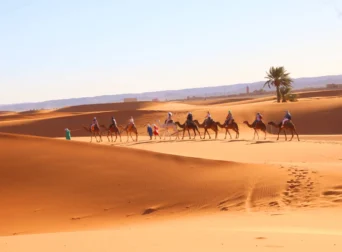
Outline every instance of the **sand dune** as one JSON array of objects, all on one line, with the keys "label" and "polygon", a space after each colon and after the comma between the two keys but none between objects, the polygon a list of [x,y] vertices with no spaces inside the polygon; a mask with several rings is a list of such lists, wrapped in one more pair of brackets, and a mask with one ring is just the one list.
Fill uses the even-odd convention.
[{"label": "sand dune", "polygon": [[[342,201],[342,130],[341,126],[342,97],[322,97],[325,93],[318,93],[306,96],[295,103],[277,104],[271,97],[233,102],[229,100],[209,101],[205,104],[185,104],[181,102],[147,102],[89,105],[72,107],[51,111],[0,114],[0,131],[16,134],[0,133],[0,199],[3,206],[0,210],[0,251],[10,252],[33,251],[135,251],[139,250],[158,251],[243,251],[280,249],[284,251],[340,251],[342,230],[340,226]],[[164,119],[167,111],[174,111],[174,120],[185,121],[186,114],[190,109],[198,121],[203,121],[206,111],[210,110],[214,119],[223,122],[228,109],[232,110],[240,128],[240,138],[236,140],[225,140],[222,129],[217,140],[190,140],[186,139],[177,141],[149,140],[146,136],[146,124]],[[121,142],[111,143],[104,137],[102,143],[89,143],[89,134],[80,128],[82,124],[88,125],[94,115],[99,119],[100,124],[108,125],[113,114],[120,125],[125,125],[130,115],[134,117],[139,130],[139,142],[126,142],[125,134]],[[252,140],[253,130],[241,123],[245,120],[252,121],[256,112],[262,112],[266,121],[280,121],[284,112],[288,108],[292,113],[301,141],[285,142],[283,135],[278,142],[275,135],[268,134],[267,140]],[[72,129],[72,141],[63,140],[65,126]],[[268,127],[268,132],[277,133],[274,128]]]},{"label": "sand dune", "polygon": [[127,220],[138,218],[144,219],[148,214],[157,211],[152,216],[208,211],[220,211],[226,208],[246,211],[252,207],[266,207],[278,197],[286,186],[285,171],[271,166],[247,165],[231,162],[214,161],[159,154],[136,150],[94,145],[90,144],[12,135],[1,135],[2,166],[0,179],[1,201],[7,207],[0,210],[0,217],[3,221],[0,230],[1,235],[36,233],[41,232],[66,231],[110,227]]}]

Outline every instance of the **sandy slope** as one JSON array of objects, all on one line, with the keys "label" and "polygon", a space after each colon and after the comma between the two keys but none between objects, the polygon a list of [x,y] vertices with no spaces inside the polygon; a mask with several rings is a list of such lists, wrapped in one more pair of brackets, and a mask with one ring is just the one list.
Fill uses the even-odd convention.
[{"label": "sandy slope", "polygon": [[[8,235],[16,233],[23,234],[41,232],[67,231],[108,227],[134,219],[144,219],[148,213],[155,211],[152,216],[158,216],[206,211],[219,211],[226,208],[246,211],[253,207],[268,207],[269,203],[275,201],[286,187],[286,171],[278,167],[255,165],[245,165],[231,162],[213,161],[152,153],[138,150],[118,148],[66,141],[7,135],[1,135],[0,147],[2,152],[1,161],[2,165],[0,179],[1,203],[7,207],[0,209],[0,217],[3,221],[0,230],[1,235]],[[275,210],[279,204],[275,204]]]},{"label": "sandy slope", "polygon": [[[82,124],[88,124],[94,114],[104,123],[108,122],[111,115],[115,114],[119,124],[132,115],[136,118],[140,136],[138,143],[126,142],[109,143],[105,137],[103,143],[89,143],[88,133],[81,131],[72,131],[72,141],[0,133],[0,202],[4,207],[0,208],[0,251],[10,252],[33,251],[186,251],[268,251],[278,249],[285,251],[341,251],[342,163],[342,133],[340,125],[342,98],[336,97],[314,99],[310,96],[297,103],[277,104],[266,98],[228,103],[210,101],[210,105],[185,105],[179,102],[169,103],[140,103],[108,105],[79,106],[41,113],[4,113],[0,115],[0,131],[54,137],[62,137],[65,126],[76,130]],[[223,121],[228,108],[232,109],[241,129],[240,140],[224,140],[221,133],[218,140],[151,141],[147,139],[145,125],[158,119],[162,120],[170,108],[174,111],[175,119],[183,122],[188,109],[193,111],[196,119],[201,119],[209,108],[215,119]],[[267,140],[252,141],[252,130],[239,123],[245,120],[252,120],[255,112],[260,110],[265,116],[265,120],[280,120],[283,112],[288,107],[293,114],[302,141],[284,142],[283,137],[277,143],[275,136],[269,135]]]},{"label": "sandy slope", "polygon": [[49,234],[29,235],[6,237],[0,237],[0,249],[4,252],[44,251],[59,252],[72,252],[79,251],[85,252],[138,251],[149,251],[154,252],[165,251],[169,252],[178,251],[241,251],[245,252],[254,251],[311,251],[315,252],[328,251],[341,251],[342,243],[342,236],[340,224],[342,220],[340,212],[320,210],[318,211],[292,212],[284,212],[280,214],[253,213],[249,214],[229,213],[219,213],[202,217],[185,217],[169,220],[136,224],[109,230]]}]

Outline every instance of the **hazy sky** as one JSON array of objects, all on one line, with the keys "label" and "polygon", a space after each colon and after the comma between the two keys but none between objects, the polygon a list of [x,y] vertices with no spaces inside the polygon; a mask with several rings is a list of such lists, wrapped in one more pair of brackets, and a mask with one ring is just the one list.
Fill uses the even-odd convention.
[{"label": "hazy sky", "polygon": [[284,65],[294,77],[342,74],[342,1],[312,0],[288,0],[284,1],[266,0],[171,0],[134,0],[109,1],[77,0],[0,0],[0,104],[98,95],[186,88],[190,87],[213,86],[263,80],[266,72],[270,66]]}]

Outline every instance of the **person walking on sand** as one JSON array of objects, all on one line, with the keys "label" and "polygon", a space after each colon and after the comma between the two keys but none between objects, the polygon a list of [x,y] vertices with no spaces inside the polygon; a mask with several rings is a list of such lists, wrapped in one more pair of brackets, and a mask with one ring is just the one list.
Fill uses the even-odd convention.
[{"label": "person walking on sand", "polygon": [[69,129],[67,127],[65,130],[65,134],[66,140],[71,140],[71,134]]},{"label": "person walking on sand", "polygon": [[159,129],[156,124],[153,124],[153,134],[155,137],[156,140],[156,136],[159,136],[160,138],[159,133]]},{"label": "person walking on sand", "polygon": [[152,140],[153,132],[153,130],[150,124],[148,124],[147,127],[147,131],[150,137],[150,140]]}]

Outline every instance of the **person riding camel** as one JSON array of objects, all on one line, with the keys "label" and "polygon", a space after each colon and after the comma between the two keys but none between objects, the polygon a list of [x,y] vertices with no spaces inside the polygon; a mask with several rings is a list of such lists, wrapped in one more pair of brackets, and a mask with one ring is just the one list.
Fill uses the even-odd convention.
[{"label": "person riding camel", "polygon": [[225,125],[227,125],[231,124],[234,120],[233,116],[230,110],[229,109],[228,114],[226,118]]},{"label": "person riding camel", "polygon": [[207,124],[211,121],[212,121],[211,115],[209,111],[208,111],[206,116],[205,119],[205,123]]},{"label": "person riding camel", "polygon": [[132,116],[131,117],[129,120],[129,126],[134,126],[135,124],[134,125],[134,120]]},{"label": "person riding camel", "polygon": [[168,115],[166,121],[165,119],[165,124],[172,123],[173,122],[172,117],[172,113],[170,112],[168,112]]},{"label": "person riding camel", "polygon": [[112,126],[116,126],[117,124],[116,120],[115,120],[114,116],[112,116],[111,121],[110,129]]},{"label": "person riding camel", "polygon": [[187,123],[189,124],[193,123],[193,116],[191,112],[188,112],[187,119]]},{"label": "person riding camel", "polygon": [[94,117],[92,123],[91,127],[95,126],[96,125],[98,129],[100,128],[97,120],[96,117]]},{"label": "person riding camel", "polygon": [[285,117],[284,118],[282,122],[281,128],[283,128],[286,122],[292,119],[292,117],[290,113],[288,112],[290,111],[286,111]]},{"label": "person riding camel", "polygon": [[258,122],[261,122],[263,117],[260,113],[259,111],[256,115],[256,118],[252,125],[253,125],[254,128]]},{"label": "person riding camel", "polygon": [[205,118],[209,120],[212,120],[210,112],[208,110],[206,117]]}]

